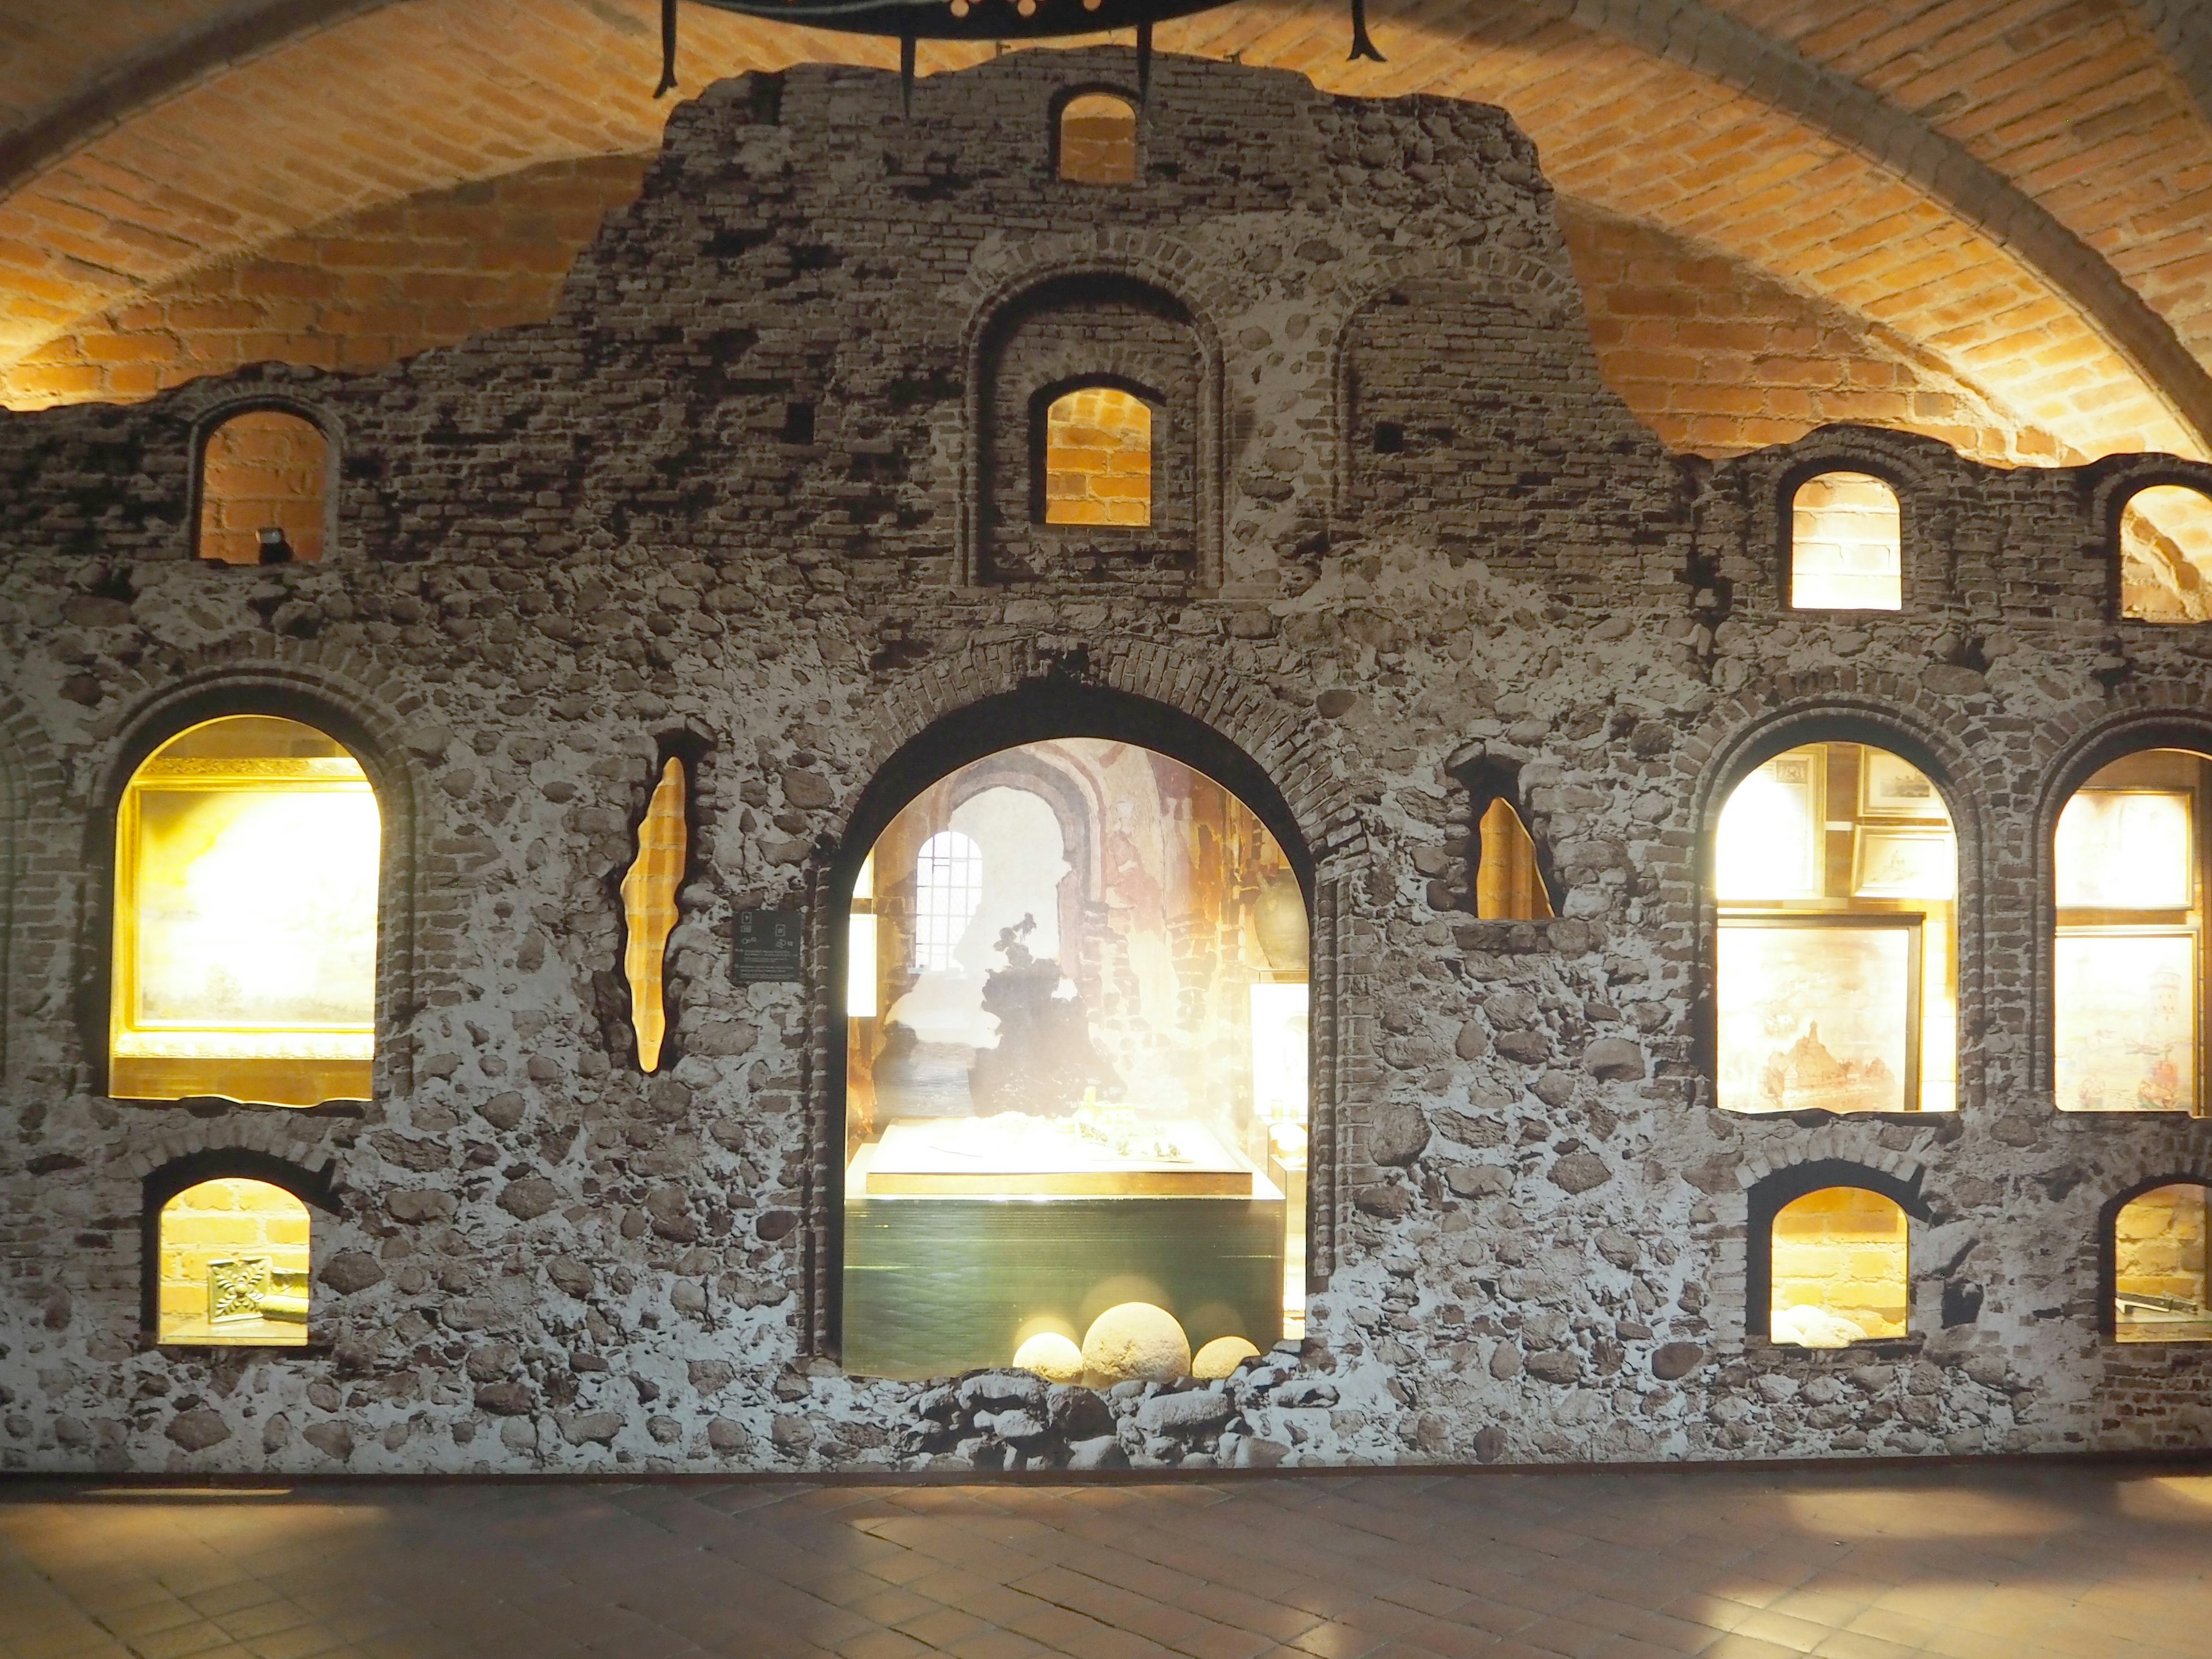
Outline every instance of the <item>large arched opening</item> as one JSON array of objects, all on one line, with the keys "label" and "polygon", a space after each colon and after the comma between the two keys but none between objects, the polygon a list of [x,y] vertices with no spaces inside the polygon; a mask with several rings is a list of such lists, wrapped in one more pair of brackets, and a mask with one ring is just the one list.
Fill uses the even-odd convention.
[{"label": "large arched opening", "polygon": [[1310,963],[1305,858],[1272,787],[1253,801],[1190,750],[1170,710],[1148,741],[1132,740],[1126,710],[1099,736],[1103,708],[1062,732],[986,747],[990,722],[933,747],[936,759],[857,821],[836,894],[845,899],[841,1347],[849,1370],[912,1378],[1018,1363],[1060,1381],[1204,1374],[1302,1331],[1307,1269]]}]

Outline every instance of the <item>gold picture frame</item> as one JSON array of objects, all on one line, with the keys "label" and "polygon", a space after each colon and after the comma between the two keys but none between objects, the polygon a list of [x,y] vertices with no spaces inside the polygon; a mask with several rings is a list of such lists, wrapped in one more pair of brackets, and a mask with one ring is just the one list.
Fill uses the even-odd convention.
[{"label": "gold picture frame", "polygon": [[1903,1113],[1919,1110],[1921,1057],[1923,917],[1903,914],[1723,916],[1719,919],[1716,984],[1716,1079],[1722,1109],[1759,1115],[1807,1111]]},{"label": "gold picture frame", "polygon": [[1955,838],[1947,826],[1874,824],[1859,826],[1855,839],[1851,896],[1856,898],[1947,902],[1955,900],[1957,869]]},{"label": "gold picture frame", "polygon": [[2059,928],[2054,951],[2053,1088],[2057,1109],[2075,1112],[2183,1112],[2202,1117],[2205,1109],[2202,1062],[2202,955],[2197,930],[2186,923],[2163,926],[2067,927]]},{"label": "gold picture frame", "polygon": [[1936,783],[1911,763],[1887,750],[1867,745],[1861,749],[1859,813],[1861,817],[1948,822],[1949,816]]}]

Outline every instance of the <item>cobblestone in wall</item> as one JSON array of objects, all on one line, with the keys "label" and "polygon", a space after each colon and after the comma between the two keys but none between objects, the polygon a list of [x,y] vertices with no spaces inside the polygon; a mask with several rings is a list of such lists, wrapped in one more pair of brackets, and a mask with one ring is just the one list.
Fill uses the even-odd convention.
[{"label": "cobblestone in wall", "polygon": [[[1571,271],[1529,148],[1498,112],[1433,100],[1335,100],[1279,72],[1156,63],[1139,183],[1116,194],[1052,176],[1049,106],[1060,89],[1127,78],[1126,53],[1025,53],[917,84],[909,120],[892,76],[820,68],[722,83],[678,112],[636,205],[614,216],[570,277],[558,315],[352,378],[273,367],[189,384],[133,407],[68,406],[0,421],[0,766],[9,872],[0,1214],[0,1455],[9,1468],[402,1471],[1303,1465],[2127,1448],[2201,1433],[2194,1357],[2106,1346],[2095,1308],[2098,1207],[2149,1176],[2212,1169],[2196,1123],[2059,1116],[2048,1092],[2048,842],[2063,794],[2130,732],[2169,741],[2208,701],[2198,631],[2117,620],[2112,537],[2128,489],[2212,476],[2155,459],[2003,472],[1902,434],[1838,427],[1720,465],[1667,454],[1599,380]],[[1279,787],[1315,863],[1317,1136],[1310,1334],[1221,1384],[1094,1395],[994,1372],[923,1386],[847,1377],[825,1346],[834,1247],[823,919],[803,985],[732,982],[733,911],[816,901],[848,823],[887,760],[986,698],[1036,708],[1121,696],[1176,708],[1242,749]],[[118,1102],[100,1093],[108,815],[132,762],[183,722],[250,705],[319,720],[359,750],[388,832],[376,1097],[308,1111]],[[1747,1119],[1713,1111],[1700,1024],[1711,931],[1696,850],[1728,784],[1771,752],[1843,728],[1921,763],[1946,790],[1960,842],[1961,1102],[1940,1117]],[[1172,295],[1209,348],[1185,503],[1201,554],[1174,590],[1049,568],[1009,586],[972,556],[988,491],[979,368],[993,322],[1041,284],[1102,272]],[[158,1350],[139,1329],[141,1181],[179,1157],[228,1147],[331,1168],[339,1212],[317,1215],[307,1352]],[[1906,1338],[1831,1354],[1745,1340],[1747,1190],[1766,1173],[1819,1158],[1856,1163],[1923,1190]],[[332,538],[316,564],[216,568],[190,557],[195,438],[228,404],[278,394],[321,416],[339,446]],[[670,1059],[649,1079],[626,1058],[613,887],[666,742],[693,752],[698,862],[670,944]],[[1788,611],[1781,532],[1797,479],[1822,465],[1885,477],[1903,504],[1905,608],[1875,616]],[[1468,775],[1514,776],[1559,915],[1516,923],[1468,915]]]}]

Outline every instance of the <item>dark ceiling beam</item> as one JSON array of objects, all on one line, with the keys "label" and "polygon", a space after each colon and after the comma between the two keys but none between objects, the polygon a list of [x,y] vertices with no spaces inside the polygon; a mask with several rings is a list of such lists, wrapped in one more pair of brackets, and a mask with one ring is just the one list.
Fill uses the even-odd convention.
[{"label": "dark ceiling beam", "polygon": [[170,38],[147,52],[130,59],[22,128],[0,137],[0,196],[4,196],[122,123],[226,70],[275,51],[305,35],[400,0],[270,0],[248,12],[220,20],[195,33]]}]

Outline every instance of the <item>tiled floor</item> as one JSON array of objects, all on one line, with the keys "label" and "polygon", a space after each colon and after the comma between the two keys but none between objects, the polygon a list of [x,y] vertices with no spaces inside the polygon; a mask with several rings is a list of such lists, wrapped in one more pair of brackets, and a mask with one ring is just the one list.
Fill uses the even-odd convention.
[{"label": "tiled floor", "polygon": [[682,1484],[311,1486],[268,1497],[33,1485],[0,1489],[0,1651],[11,1659],[467,1656],[848,1656],[1192,1655],[1199,1659],[1569,1656],[1575,1659],[1662,1659],[1662,1656],[2125,1659],[2212,1654],[2212,1474],[2069,1467],[1881,1471],[1332,1476],[1141,1486],[908,1487]]}]

